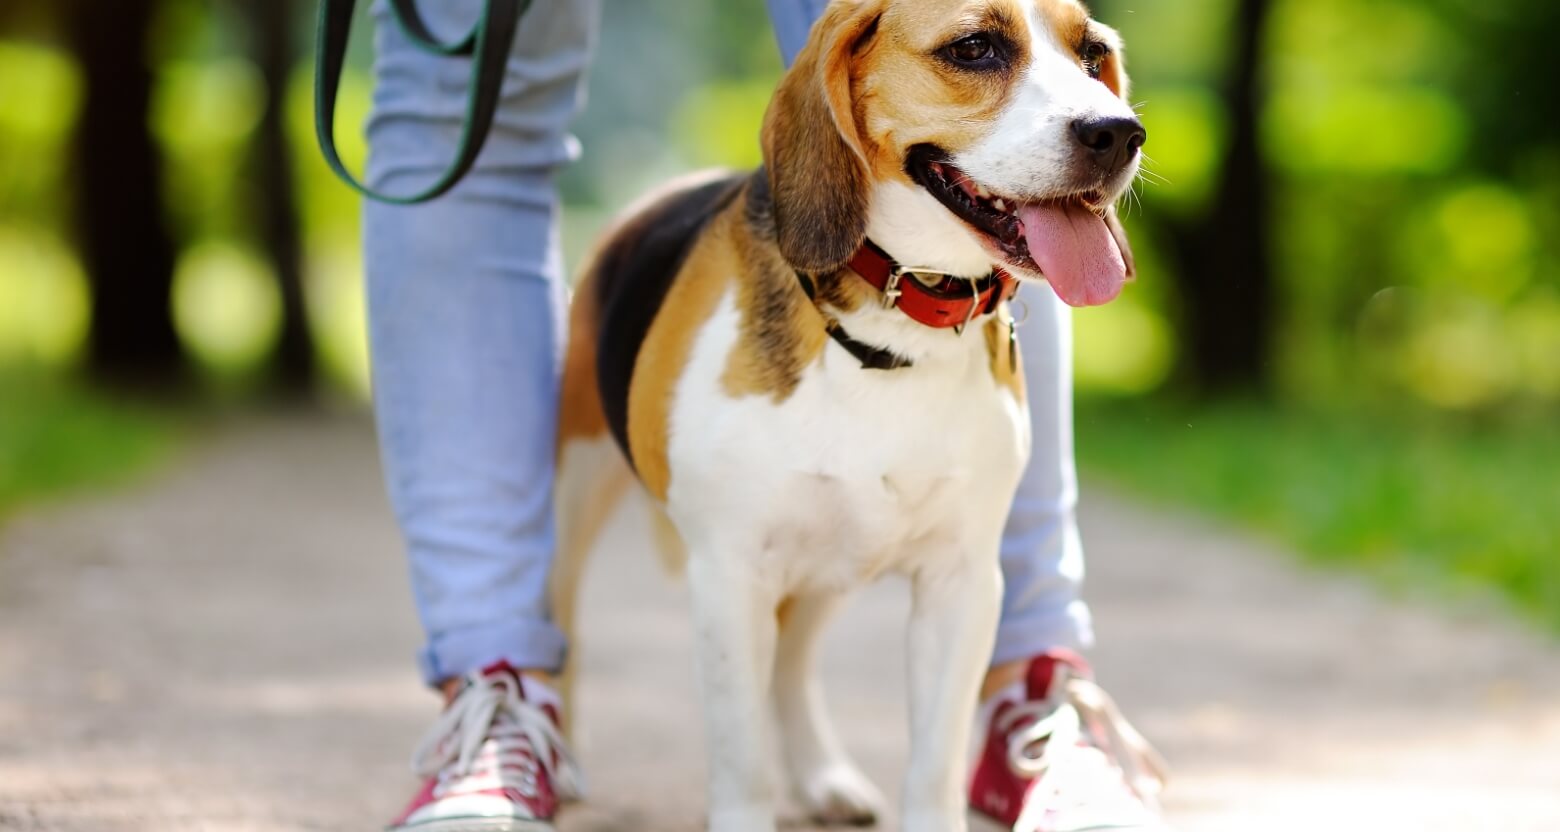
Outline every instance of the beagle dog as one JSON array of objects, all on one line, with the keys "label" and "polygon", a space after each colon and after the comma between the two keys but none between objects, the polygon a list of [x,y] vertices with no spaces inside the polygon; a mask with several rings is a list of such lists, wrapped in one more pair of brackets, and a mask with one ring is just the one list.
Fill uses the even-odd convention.
[{"label": "beagle dog", "polygon": [[703,176],[675,184],[635,206],[607,235],[576,288],[562,392],[554,613],[569,632],[584,555],[615,501],[636,478],[665,512],[661,538],[685,565],[691,590],[708,747],[710,829],[724,832],[774,830],[767,723],[772,698],[791,783],[808,810],[824,821],[869,822],[882,798],[847,756],[825,713],[814,669],[819,631],[847,592],[890,572],[909,576],[914,599],[908,630],[912,740],[901,818],[908,832],[965,830],[965,755],[981,680],[991,655],[1000,600],[999,538],[1029,447],[1027,408],[1008,301],[1019,281],[1045,282],[1069,305],[1100,304],[1115,296],[1132,273],[1130,253],[1112,208],[1136,174],[1145,133],[1129,105],[1119,37],[1073,0],[833,0],[775,94],[762,128],[763,168],[753,173]]}]

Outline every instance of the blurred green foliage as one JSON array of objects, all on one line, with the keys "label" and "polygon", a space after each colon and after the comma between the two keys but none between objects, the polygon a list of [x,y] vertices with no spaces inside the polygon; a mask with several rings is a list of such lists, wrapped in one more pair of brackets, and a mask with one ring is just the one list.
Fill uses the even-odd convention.
[{"label": "blurred green foliage", "polygon": [[[1485,415],[1511,407],[1556,407],[1560,394],[1560,148],[1551,143],[1511,148],[1519,157],[1493,162],[1480,139],[1538,91],[1494,88],[1477,80],[1491,50],[1527,49],[1523,15],[1555,16],[1537,1],[1277,0],[1267,38],[1264,143],[1278,187],[1275,236],[1281,290],[1276,379],[1288,398],[1310,402],[1363,397],[1407,406]],[[760,1],[681,0],[667,5],[607,0],[590,105],[578,125],[587,155],[563,179],[571,220],[566,239],[575,261],[614,207],[675,172],[711,164],[746,168],[759,162],[756,131],[780,66]],[[192,354],[217,377],[240,375],[258,366],[277,335],[274,282],[251,230],[252,183],[241,161],[259,120],[265,80],[235,46],[241,21],[223,4],[166,0],[158,25],[159,80],[151,121],[167,155],[168,210],[184,244],[176,284],[178,324]],[[1129,211],[1144,276],[1119,304],[1077,315],[1079,385],[1114,392],[1149,392],[1172,381],[1179,302],[1166,250],[1177,220],[1204,211],[1228,129],[1215,88],[1225,68],[1232,0],[1144,3],[1101,0],[1098,12],[1125,34],[1135,85],[1133,97],[1151,131],[1148,172]],[[83,333],[82,281],[65,229],[64,146],[80,97],[71,60],[47,38],[0,39],[0,311],[0,361],[69,365]],[[334,377],[358,393],[366,389],[354,195],[331,178],[312,145],[310,65],[302,54],[286,96],[306,246],[306,284],[323,359]],[[337,128],[348,160],[360,164],[366,154],[360,133],[369,94],[365,19]]]},{"label": "blurred green foliage", "polygon": [[0,375],[0,389],[5,392],[0,414],[0,516],[24,499],[36,499],[88,487],[112,485],[164,458],[173,446],[176,419],[167,412],[104,394],[89,392],[58,379],[12,374]]},{"label": "blurred green foliage", "polygon": [[1321,411],[1232,402],[1198,406],[1094,399],[1080,405],[1076,424],[1080,462],[1107,482],[1162,503],[1191,505],[1249,525],[1301,548],[1318,563],[1360,567],[1396,583],[1419,586],[1429,581],[1453,589],[1493,587],[1516,601],[1524,615],[1560,633],[1560,475],[1560,426],[1552,422],[1478,430],[1426,415],[1416,419],[1358,409]]}]

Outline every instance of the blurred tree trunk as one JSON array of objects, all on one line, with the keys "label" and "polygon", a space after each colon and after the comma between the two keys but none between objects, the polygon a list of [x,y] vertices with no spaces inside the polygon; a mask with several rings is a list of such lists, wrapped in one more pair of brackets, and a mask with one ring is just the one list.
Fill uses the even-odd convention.
[{"label": "blurred tree trunk", "polygon": [[257,62],[266,83],[266,99],[256,141],[257,169],[259,180],[259,217],[263,245],[272,259],[281,294],[283,315],[280,337],[271,368],[272,382],[281,390],[292,393],[308,393],[315,382],[314,346],[308,319],[303,286],[303,256],[291,151],[286,130],[285,99],[294,62],[291,38],[294,4],[291,0],[248,0],[245,6],[253,27]]},{"label": "blurred tree trunk", "polygon": [[1237,0],[1232,51],[1222,97],[1230,117],[1229,150],[1207,214],[1176,233],[1177,271],[1186,312],[1180,336],[1183,368],[1191,381],[1206,393],[1261,392],[1267,385],[1272,346],[1274,288],[1269,247],[1269,214],[1271,191],[1260,141],[1262,96],[1260,48],[1273,0]]},{"label": "blurred tree trunk", "polygon": [[185,363],[171,317],[171,294],[175,248],[164,217],[160,159],[148,119],[153,80],[147,46],[157,0],[75,1],[66,6],[67,33],[83,76],[83,104],[73,146],[75,178],[74,213],[79,245],[92,292],[88,369],[101,380],[117,383],[165,385],[181,380]]}]

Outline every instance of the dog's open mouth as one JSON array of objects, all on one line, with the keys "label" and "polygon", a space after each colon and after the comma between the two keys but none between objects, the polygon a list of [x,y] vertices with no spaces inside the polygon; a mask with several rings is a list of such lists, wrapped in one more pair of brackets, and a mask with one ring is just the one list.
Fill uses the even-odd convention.
[{"label": "dog's open mouth", "polygon": [[1072,306],[1101,305],[1117,296],[1126,280],[1126,267],[1120,247],[1104,219],[1109,202],[1099,190],[1082,191],[1057,199],[1023,201],[994,193],[953,165],[944,153],[928,144],[913,148],[907,161],[907,173],[951,212],[983,237],[987,247],[1017,270],[1043,274],[1062,300]]}]

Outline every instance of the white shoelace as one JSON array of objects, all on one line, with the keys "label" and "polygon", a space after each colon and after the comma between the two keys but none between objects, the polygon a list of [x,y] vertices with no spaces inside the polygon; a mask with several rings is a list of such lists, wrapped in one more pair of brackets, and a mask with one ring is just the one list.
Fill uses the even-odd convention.
[{"label": "white shoelace", "polygon": [[[443,784],[480,774],[490,774],[504,785],[514,787],[527,797],[536,797],[536,780],[544,771],[559,800],[573,800],[584,796],[584,779],[555,723],[536,705],[522,699],[517,678],[507,674],[489,674],[470,683],[432,725],[413,755],[412,768],[423,777],[437,777]],[[495,753],[490,772],[475,770],[478,757],[486,741],[493,740]],[[521,772],[517,781],[510,768]]]},{"label": "white shoelace", "polygon": [[1020,777],[1042,778],[1067,755],[1091,751],[1103,754],[1121,770],[1127,785],[1146,807],[1154,808],[1167,777],[1168,768],[1160,755],[1125,718],[1112,698],[1094,682],[1074,675],[1059,686],[1058,694],[1047,700],[1020,702],[1004,713],[996,727],[1005,734],[1025,719],[1034,721],[1012,732],[1009,738],[1009,764]]}]

